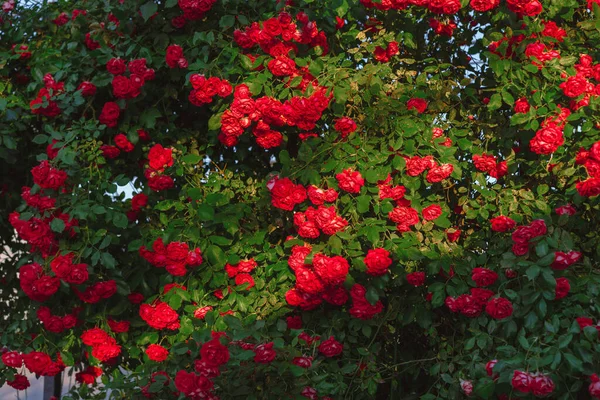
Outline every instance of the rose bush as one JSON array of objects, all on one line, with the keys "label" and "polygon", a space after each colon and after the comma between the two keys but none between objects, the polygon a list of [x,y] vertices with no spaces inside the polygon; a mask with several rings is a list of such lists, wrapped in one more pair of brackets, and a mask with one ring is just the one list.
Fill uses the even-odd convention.
[{"label": "rose bush", "polygon": [[600,289],[598,231],[600,180],[600,67],[599,2],[532,0],[385,0],[277,1],[209,0],[23,3],[7,0],[0,11],[0,157],[2,176],[0,230],[4,252],[0,266],[1,356],[0,381],[22,391],[28,387],[27,372],[53,377],[72,365],[77,384],[64,399],[119,397],[221,399],[430,399],[599,398]]}]

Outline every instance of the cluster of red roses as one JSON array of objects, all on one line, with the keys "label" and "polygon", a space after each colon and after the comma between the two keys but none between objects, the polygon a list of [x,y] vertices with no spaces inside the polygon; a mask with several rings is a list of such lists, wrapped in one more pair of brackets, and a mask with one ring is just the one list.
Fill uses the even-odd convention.
[{"label": "cluster of red roses", "polygon": [[520,256],[527,254],[529,247],[530,241],[535,238],[546,234],[547,230],[544,220],[533,220],[531,224],[517,227],[512,234],[512,238],[513,242],[512,250],[515,255]]},{"label": "cluster of red roses", "polygon": [[406,173],[410,176],[415,177],[427,170],[426,180],[430,183],[435,183],[440,182],[450,176],[454,169],[453,164],[439,164],[439,166],[432,156],[427,156],[423,157],[417,156],[407,157],[409,156],[403,156],[406,162]]},{"label": "cluster of red roses", "polygon": [[242,285],[248,283],[246,290],[248,290],[253,287],[254,287],[255,283],[253,278],[250,274],[257,266],[256,260],[252,259],[247,260],[243,260],[239,261],[237,265],[232,265],[228,263],[225,266],[225,270],[229,278],[235,278],[236,285]]},{"label": "cluster of red roses", "polygon": [[191,103],[198,107],[212,102],[213,97],[217,95],[222,98],[228,97],[232,92],[232,86],[227,80],[214,77],[207,78],[203,75],[199,74],[192,74],[189,79],[190,82],[193,88],[188,97]]},{"label": "cluster of red roses", "polygon": [[57,95],[64,91],[64,82],[56,82],[50,73],[48,73],[43,77],[44,87],[39,90],[35,99],[31,100],[30,105],[31,112],[34,114],[38,114],[50,117],[56,117],[62,112],[55,100],[51,100]]},{"label": "cluster of red roses", "polygon": [[555,384],[549,376],[540,372],[532,373],[515,370],[511,382],[513,388],[517,391],[523,393],[530,393],[537,397],[545,397],[552,393],[555,387]]},{"label": "cluster of red roses", "polygon": [[171,68],[180,68],[184,69],[188,67],[188,62],[184,55],[183,50],[181,46],[174,44],[176,45],[168,45],[166,52],[166,64]]},{"label": "cluster of red roses", "polygon": [[341,133],[341,138],[345,138],[352,132],[356,131],[357,127],[356,122],[351,118],[347,117],[337,118],[334,124],[335,130]]},{"label": "cluster of red roses", "polygon": [[148,250],[145,246],[141,246],[138,253],[151,264],[160,268],[165,268],[167,272],[174,276],[184,276],[187,272],[187,267],[195,267],[201,265],[203,260],[201,250],[197,248],[190,250],[188,244],[184,242],[172,242],[165,246],[163,241],[159,236],[154,242],[152,246],[152,251]]},{"label": "cluster of red roses", "polygon": [[390,41],[385,49],[380,46],[376,46],[373,54],[375,59],[380,62],[388,62],[391,58],[399,53],[398,43],[394,41],[391,42]]},{"label": "cluster of red roses", "polygon": [[211,379],[220,376],[220,368],[228,362],[230,357],[229,349],[221,343],[220,338],[225,334],[221,332],[213,332],[211,340],[204,343],[200,350],[200,359],[196,359],[194,363],[194,368],[197,373],[189,372],[182,370],[178,371],[174,379],[175,387],[186,396],[194,399],[198,398],[207,399],[217,399],[212,392],[214,385]]},{"label": "cluster of red roses", "polygon": [[[360,0],[361,4],[368,8],[376,8],[380,10],[388,10],[392,9],[401,10],[405,9],[410,5],[425,7],[430,11],[437,14],[446,14],[450,15],[458,13],[461,8],[461,2],[458,0],[383,0],[379,3],[372,0]],[[543,10],[541,2],[537,0],[506,0],[507,7],[512,11],[520,15],[533,16],[540,14]],[[487,12],[499,6],[501,0],[471,0],[470,5],[473,10],[480,12]]]},{"label": "cluster of red roses", "polygon": [[74,308],[71,314],[67,314],[63,316],[52,315],[50,308],[43,306],[38,308],[36,315],[46,330],[55,333],[61,333],[66,330],[72,329],[78,322],[77,317],[82,308],[78,307]]},{"label": "cluster of red roses", "polygon": [[[155,70],[147,67],[145,58],[137,59],[133,60],[128,63],[123,59],[119,58],[112,58],[107,62],[106,67],[108,72],[114,75],[112,82],[113,95],[119,99],[131,99],[137,97],[141,93],[141,89],[147,81],[155,79]],[[130,73],[128,78],[124,74],[128,69]]]},{"label": "cluster of red roses", "polygon": [[144,321],[150,326],[155,329],[164,329],[177,330],[180,326],[179,316],[175,310],[166,303],[157,300],[150,304],[142,304],[139,310],[139,314]]},{"label": "cluster of red roses", "polygon": [[454,313],[459,313],[470,318],[474,318],[480,315],[485,310],[493,319],[503,319],[512,315],[513,309],[512,303],[507,299],[500,297],[492,298],[494,292],[488,289],[476,288],[470,288],[470,294],[463,294],[457,297],[448,296],[445,301],[446,306]]},{"label": "cluster of red roses", "polygon": [[562,108],[559,104],[557,107],[560,112],[559,116],[546,118],[541,124],[541,128],[536,133],[529,144],[530,150],[537,154],[553,154],[564,142],[563,132],[567,117],[570,115],[570,110],[566,108]]},{"label": "cluster of red roses", "polygon": [[297,127],[302,130],[314,129],[317,121],[321,118],[322,114],[329,104],[331,96],[325,96],[326,88],[320,88],[308,97],[295,96],[283,103],[271,97],[265,96],[253,100],[249,89],[245,84],[237,85],[234,91],[234,100],[229,108],[221,116],[221,132],[218,137],[220,142],[229,147],[236,145],[239,137],[244,133],[245,129],[256,123],[253,129],[253,133],[259,146],[267,149],[279,146],[284,141],[281,133],[271,129],[271,126],[282,127],[286,126]]},{"label": "cluster of red roses", "polygon": [[57,241],[49,225],[48,219],[42,219],[35,217],[25,220],[20,219],[20,213],[14,212],[9,215],[9,221],[21,239],[25,241],[31,246],[30,250],[32,253],[39,250],[43,257],[46,257],[56,251]]},{"label": "cluster of red roses", "polygon": [[54,208],[56,203],[56,199],[48,196],[44,196],[40,193],[31,194],[31,187],[24,186],[22,188],[21,197],[26,203],[29,207],[38,209],[39,212],[42,213],[50,209]]},{"label": "cluster of red roses", "polygon": [[[133,143],[132,144],[124,133],[118,133],[114,138],[115,145],[110,145],[106,144],[101,146],[100,149],[104,157],[108,159],[114,159],[118,157],[122,151],[128,153],[133,151],[135,147]],[[146,141],[150,140],[150,137],[146,131],[138,128],[137,133],[140,140]]]},{"label": "cluster of red roses", "polygon": [[429,25],[433,30],[436,35],[439,35],[451,37],[453,34],[453,32],[457,27],[456,23],[450,19],[443,22],[435,18],[429,18]]},{"label": "cluster of red roses", "polygon": [[[444,131],[443,129],[438,127],[434,127],[433,129],[432,127],[432,138],[433,140],[437,139],[442,138],[444,137]],[[437,143],[441,146],[447,147],[451,147],[453,142],[451,138],[449,137],[445,137],[445,140],[442,142]]]},{"label": "cluster of red roses", "polygon": [[343,257],[339,256],[329,257],[319,253],[314,255],[312,264],[305,264],[305,259],[313,248],[309,245],[300,246],[296,245],[292,247],[292,253],[288,260],[288,264],[295,274],[296,278],[295,288],[289,290],[286,294],[287,303],[293,306],[298,306],[306,310],[313,309],[322,303],[323,300],[338,306],[345,304],[348,299],[348,295],[342,285],[349,271],[349,264]]},{"label": "cluster of red roses", "polygon": [[56,277],[70,284],[74,284],[78,285],[82,284],[88,280],[88,274],[87,265],[83,263],[75,264],[73,263],[74,253],[69,253],[65,255],[58,255],[51,261],[50,266]]},{"label": "cluster of red roses", "polygon": [[97,282],[88,287],[82,292],[76,287],[71,287],[80,300],[84,302],[89,304],[93,304],[97,303],[101,300],[110,298],[115,294],[117,290],[116,281],[112,280],[104,281]]},{"label": "cluster of red roses", "polygon": [[77,382],[84,384],[91,385],[95,383],[97,378],[102,375],[102,369],[98,367],[94,366],[87,366],[85,370],[80,371],[75,374],[75,378]]},{"label": "cluster of red roses", "polygon": [[280,178],[277,176],[267,182],[267,187],[271,195],[271,202],[274,207],[287,211],[292,211],[297,203],[298,205],[307,199],[307,191],[302,185],[293,183],[289,178]]},{"label": "cluster of red roses", "polygon": [[355,171],[350,167],[335,175],[339,188],[349,193],[356,194],[360,193],[361,188],[364,186],[364,180],[359,171]]},{"label": "cluster of red roses", "polygon": [[175,17],[178,18],[183,18],[183,20],[197,20],[202,19],[207,12],[213,7],[217,0],[178,0],[178,4],[183,13],[182,17]]},{"label": "cluster of red roses", "polygon": [[577,190],[581,196],[590,197],[600,195],[600,141],[592,145],[589,150],[580,149],[576,157],[576,164],[584,166],[589,176],[586,180],[578,182],[576,185]]},{"label": "cluster of red roses", "polygon": [[507,163],[506,161],[497,162],[497,157],[491,155],[487,155],[485,152],[480,155],[473,155],[473,162],[476,168],[480,171],[488,173],[491,177],[497,179],[502,177],[507,174],[508,170]]},{"label": "cluster of red roses", "polygon": [[129,220],[134,221],[137,219],[138,215],[142,209],[146,207],[148,203],[148,196],[143,193],[138,193],[132,197],[131,202],[131,209],[126,213]]},{"label": "cluster of red roses", "polygon": [[56,361],[52,361],[51,357],[47,354],[42,352],[34,351],[24,354],[14,351],[9,351],[2,354],[1,358],[4,365],[10,368],[19,369],[24,365],[31,373],[43,376],[54,376],[64,370],[65,366],[59,352],[56,356]]},{"label": "cluster of red roses", "polygon": [[173,165],[174,161],[172,155],[172,148],[165,148],[159,144],[155,144],[150,150],[148,156],[148,167],[144,171],[144,175],[148,180],[148,186],[151,190],[156,191],[166,190],[172,188],[174,185],[174,181],[172,177],[164,174],[165,169]]},{"label": "cluster of red roses", "polygon": [[[392,221],[397,224],[397,230],[400,232],[406,232],[410,231],[410,227],[420,222],[418,212],[414,208],[410,207],[410,201],[404,201],[402,198],[400,204],[407,204],[406,206],[402,205],[393,209],[388,214],[388,218]],[[438,205],[431,205],[422,210],[423,219],[427,221],[436,220],[442,213],[442,208]]]},{"label": "cluster of red roses", "polygon": [[[309,245],[300,246],[295,244],[287,263],[295,273],[296,279],[295,287],[286,293],[286,300],[290,306],[297,306],[304,310],[310,310],[319,306],[323,300],[337,306],[342,306],[348,301],[349,297],[347,292],[342,285],[349,271],[349,264],[346,259],[340,256],[329,257],[319,253],[313,256],[312,264],[305,264],[305,260],[313,248]],[[383,305],[379,300],[375,305],[371,305],[366,299],[366,289],[362,286],[356,283],[349,291],[353,301],[352,307],[349,311],[352,316],[363,319],[369,319],[383,310]],[[386,256],[379,249],[374,252],[369,252],[365,258],[368,273],[372,275],[383,275],[387,271],[387,267],[391,264],[391,260],[385,260]]]},{"label": "cluster of red roses", "polygon": [[22,265],[19,270],[20,287],[27,296],[33,300],[43,302],[49,299],[53,294],[57,292],[60,286],[60,282],[59,278],[50,276],[45,274],[41,265],[34,263]]},{"label": "cluster of red roses", "polygon": [[343,231],[348,224],[347,220],[338,215],[335,206],[326,207],[322,206],[318,206],[318,208],[308,207],[306,211],[302,212],[296,212],[293,219],[299,236],[306,238],[310,238],[314,239],[319,237],[322,232],[327,235],[333,235],[338,232]]},{"label": "cluster of red roses", "polygon": [[105,331],[99,328],[93,328],[82,332],[81,339],[84,344],[92,347],[92,356],[102,362],[106,362],[120,355],[121,351],[121,346],[117,344],[116,340]]},{"label": "cluster of red roses", "polygon": [[289,13],[283,11],[275,18],[271,18],[261,23],[254,22],[242,31],[237,28],[234,32],[234,40],[241,48],[250,49],[258,45],[266,53],[276,58],[275,64],[281,64],[272,68],[279,72],[274,74],[278,76],[291,75],[295,69],[295,62],[287,57],[290,51],[297,55],[298,48],[293,42],[314,47],[320,46],[323,54],[327,54],[328,50],[327,37],[323,31],[319,31],[315,22],[309,20],[308,15],[300,11],[296,16],[297,24]]}]

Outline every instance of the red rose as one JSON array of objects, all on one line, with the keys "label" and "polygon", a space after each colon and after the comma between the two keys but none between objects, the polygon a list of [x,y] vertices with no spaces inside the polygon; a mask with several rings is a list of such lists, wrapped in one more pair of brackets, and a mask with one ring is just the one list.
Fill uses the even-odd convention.
[{"label": "red rose", "polygon": [[189,397],[196,397],[202,393],[205,398],[207,394],[206,392],[212,389],[213,385],[212,381],[205,376],[197,375],[193,373],[189,373],[183,370],[177,371],[174,381],[176,389]]},{"label": "red rose", "polygon": [[575,251],[570,251],[566,253],[559,251],[555,252],[555,257],[553,262],[551,266],[553,270],[563,270],[567,269],[571,265],[576,263],[582,258],[582,253]]},{"label": "red rose", "polygon": [[3,354],[2,355],[2,361],[6,367],[19,368],[21,367],[23,363],[23,359],[20,353],[15,351],[10,351]]},{"label": "red rose", "polygon": [[440,164],[442,165],[432,167],[427,173],[426,180],[430,183],[435,183],[440,182],[445,179],[449,177],[453,172],[454,168],[452,164]]},{"label": "red rose", "polygon": [[539,130],[536,133],[534,137],[529,144],[531,151],[537,154],[545,155],[554,153],[564,142],[563,132],[562,127],[557,126],[553,123],[545,125]]},{"label": "red rose", "polygon": [[116,333],[121,333],[128,332],[130,326],[130,322],[128,321],[116,321],[111,318],[110,317],[107,321],[107,322],[111,330]]},{"label": "red rose", "polygon": [[77,90],[81,92],[83,97],[90,97],[95,95],[97,89],[95,85],[92,83],[88,81],[84,81],[78,86]]},{"label": "red rose", "polygon": [[206,306],[198,308],[194,311],[194,318],[203,319],[204,319],[207,313],[213,310],[213,307],[211,306]]},{"label": "red rose", "polygon": [[229,361],[230,355],[228,348],[222,344],[220,342],[218,338],[215,338],[203,344],[200,351],[201,358],[214,365],[220,366],[225,364]]},{"label": "red rose", "polygon": [[111,128],[116,127],[118,119],[120,115],[120,107],[114,102],[108,102],[104,104],[104,105],[101,113],[99,117],[99,122]]},{"label": "red rose", "polygon": [[295,61],[284,55],[279,55],[274,59],[269,62],[267,66],[269,70],[273,75],[278,76],[288,76],[293,75],[296,71],[296,65]]},{"label": "red rose", "polygon": [[367,254],[364,259],[364,262],[367,268],[367,274],[375,276],[379,276],[383,275],[387,272],[389,267],[392,263],[392,259],[388,256],[390,256],[390,252],[382,248],[378,248],[369,250]]},{"label": "red rose", "polygon": [[16,373],[18,374],[15,374],[13,380],[5,382],[8,384],[8,385],[17,390],[24,390],[30,387],[30,383],[27,377],[21,374]]},{"label": "red rose", "polygon": [[135,304],[140,304],[143,300],[144,302],[144,296],[140,293],[132,292],[134,293],[131,293],[127,296],[130,303]]},{"label": "red rose", "polygon": [[148,179],[148,187],[152,190],[156,192],[171,189],[174,185],[174,180],[170,176],[162,175],[158,175],[152,177]]},{"label": "red rose", "polygon": [[161,362],[167,359],[169,352],[167,349],[160,345],[154,344],[150,344],[152,345],[149,345],[145,352],[150,360],[158,362]]},{"label": "red rose", "polygon": [[119,149],[126,152],[130,152],[134,150],[134,146],[127,138],[122,132],[114,137],[115,143],[119,148]]},{"label": "red rose", "polygon": [[416,210],[410,207],[397,207],[388,213],[388,218],[397,224],[398,224],[398,230],[403,232],[409,230],[412,225],[419,223],[419,216]]},{"label": "red rose", "polygon": [[364,180],[361,174],[357,171],[353,171],[351,168],[343,170],[341,173],[336,174],[336,178],[338,182],[339,188],[348,192],[356,194],[359,193],[361,188],[364,184]]},{"label": "red rose", "polygon": [[588,390],[590,395],[595,398],[600,398],[600,380],[597,375],[595,373],[590,376],[591,382],[589,386],[588,385]]},{"label": "red rose", "polygon": [[480,12],[484,12],[489,11],[495,8],[499,5],[500,1],[501,0],[471,0],[470,4],[472,8],[476,11]]},{"label": "red rose", "polygon": [[352,119],[348,117],[343,117],[336,120],[335,123],[334,127],[336,131],[340,132],[343,138],[347,137],[350,133],[354,132],[357,128],[357,126],[353,119]]},{"label": "red rose", "polygon": [[514,108],[515,113],[528,113],[530,109],[530,106],[526,98],[519,98],[519,99],[515,101]]},{"label": "red rose", "polygon": [[348,221],[338,215],[334,206],[327,207],[319,206],[314,216],[314,220],[318,228],[322,230],[325,234],[329,235],[333,235],[339,232],[344,230],[348,224]]},{"label": "red rose", "polygon": [[520,371],[519,370],[515,370],[511,381],[512,387],[519,392],[524,393],[529,393],[531,390],[531,377],[529,373]]},{"label": "red rose", "polygon": [[541,373],[538,373],[531,375],[530,384],[531,391],[534,396],[539,397],[544,397],[552,393],[555,387],[555,386],[551,378]]},{"label": "red rose", "polygon": [[589,82],[583,75],[579,74],[575,76],[570,76],[567,80],[559,85],[565,95],[566,96],[572,98],[577,97],[583,94],[587,91]]},{"label": "red rose", "polygon": [[99,148],[102,152],[104,157],[108,159],[112,159],[116,158],[120,155],[120,151],[118,147],[110,145],[103,145]]},{"label": "red rose", "polygon": [[498,277],[497,273],[486,268],[473,268],[472,273],[472,279],[476,283],[478,287],[482,287],[489,286],[495,283]]},{"label": "red rose", "polygon": [[555,296],[555,300],[561,299],[567,296],[570,290],[570,283],[568,279],[563,277],[561,277],[556,279]]},{"label": "red rose", "polygon": [[425,273],[423,272],[413,272],[406,275],[407,282],[411,285],[418,287],[423,285],[425,281]]},{"label": "red rose", "polygon": [[159,144],[155,144],[150,150],[148,156],[149,161],[149,165],[153,170],[161,171],[165,168],[173,165],[172,149],[168,148],[163,148],[163,146]]},{"label": "red rose", "polygon": [[99,328],[94,328],[87,330],[81,335],[81,339],[84,344],[90,346],[96,346],[106,342],[110,340],[110,336],[103,330]]},{"label": "red rose", "polygon": [[267,186],[271,193],[271,201],[273,206],[287,211],[292,211],[295,205],[303,202],[307,198],[306,189],[301,185],[297,185],[287,178],[279,178],[277,177],[268,182]]},{"label": "red rose", "polygon": [[512,303],[508,300],[500,297],[501,298],[495,298],[490,300],[487,304],[485,310],[492,318],[497,319],[503,319],[508,317],[512,315],[513,309]]},{"label": "red rose", "polygon": [[408,110],[415,109],[418,113],[422,113],[426,110],[427,106],[428,105],[426,100],[418,98],[411,98],[406,104]]},{"label": "red rose", "polygon": [[287,328],[290,329],[301,329],[302,327],[302,320],[301,316],[297,315],[295,316],[289,316],[286,318]]},{"label": "red rose", "polygon": [[255,354],[254,361],[257,363],[267,364],[273,361],[276,357],[276,353],[273,349],[274,342],[269,342],[269,343],[258,345],[254,350]]},{"label": "red rose", "polygon": [[134,211],[139,211],[147,205],[148,201],[148,196],[142,193],[140,193],[133,196],[131,202],[131,209]]},{"label": "red rose", "polygon": [[347,260],[340,256],[328,257],[320,253],[316,253],[313,258],[313,268],[315,273],[326,285],[333,286],[341,285],[346,279],[349,269],[349,264]]},{"label": "red rose", "polygon": [[483,153],[480,155],[473,155],[473,162],[475,166],[479,171],[486,172],[490,172],[496,168],[496,157]]},{"label": "red rose", "polygon": [[303,267],[299,268],[295,271],[296,277],[296,288],[301,291],[309,295],[317,295],[322,293],[325,289],[323,283],[312,270]]},{"label": "red rose", "polygon": [[442,208],[438,205],[434,204],[427,207],[422,210],[423,219],[429,221],[437,219],[442,213]]},{"label": "red rose", "polygon": [[51,358],[45,353],[34,351],[27,354],[23,354],[23,360],[26,368],[32,373],[41,375],[45,372],[46,368],[50,366],[52,362]]},{"label": "red rose", "polygon": [[485,366],[486,372],[489,377],[491,377],[494,375],[493,370],[494,366],[497,364],[497,360],[495,359],[487,362]]},{"label": "red rose", "polygon": [[247,285],[246,290],[249,290],[256,285],[255,284],[253,277],[249,274],[245,273],[240,273],[235,277],[235,281],[236,285],[240,286],[244,284],[248,283],[248,287]]},{"label": "red rose", "polygon": [[106,67],[108,72],[114,75],[120,75],[124,73],[126,69],[126,64],[124,60],[119,58],[112,58],[107,62]]},{"label": "red rose", "polygon": [[99,361],[104,362],[116,357],[121,353],[121,346],[117,345],[115,340],[113,338],[109,338],[107,342],[103,343],[92,348],[92,356],[98,359]]},{"label": "red rose", "polygon": [[493,217],[490,221],[491,223],[491,229],[496,232],[506,232],[512,230],[516,226],[516,222],[512,219],[508,217],[504,216]]},{"label": "red rose", "polygon": [[340,355],[343,351],[343,345],[334,338],[334,336],[330,336],[329,338],[321,343],[318,348],[319,352],[325,356],[329,358],[334,357]]},{"label": "red rose", "polygon": [[167,65],[171,68],[187,68],[188,64],[184,56],[183,49],[178,45],[168,45],[166,52],[166,61]]}]

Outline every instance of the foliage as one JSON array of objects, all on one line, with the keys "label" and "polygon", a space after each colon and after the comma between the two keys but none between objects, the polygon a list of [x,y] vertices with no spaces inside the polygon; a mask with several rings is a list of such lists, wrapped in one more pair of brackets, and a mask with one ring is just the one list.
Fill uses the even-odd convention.
[{"label": "foliage", "polygon": [[350,1],[130,0],[24,3],[7,1],[0,16],[0,161],[2,165],[2,243],[12,250],[0,266],[1,344],[6,347],[0,369],[0,382],[24,389],[23,370],[54,376],[67,365],[76,367],[78,384],[66,398],[122,398],[143,395],[150,398],[357,398],[423,399],[552,397],[557,399],[600,398],[598,343],[600,276],[597,269],[600,178],[600,119],[597,114],[600,91],[600,10],[596,2],[517,0]]}]

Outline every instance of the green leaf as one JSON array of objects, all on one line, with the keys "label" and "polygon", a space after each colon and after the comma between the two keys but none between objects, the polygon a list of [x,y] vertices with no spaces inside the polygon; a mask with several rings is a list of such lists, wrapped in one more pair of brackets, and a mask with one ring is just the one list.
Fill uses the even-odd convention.
[{"label": "green leaf", "polygon": [[32,141],[36,144],[44,144],[48,143],[48,136],[43,134],[39,134],[35,136]]},{"label": "green leaf", "polygon": [[221,128],[221,121],[222,113],[216,113],[218,114],[213,114],[210,118],[208,122],[208,129],[211,130],[217,130]]},{"label": "green leaf", "polygon": [[147,128],[151,129],[155,127],[156,123],[156,119],[160,117],[161,115],[159,111],[155,108],[151,108],[144,111],[143,111],[139,119],[141,124],[146,128]]},{"label": "green leaf", "polygon": [[371,196],[364,195],[356,197],[357,205],[357,210],[360,214],[365,213],[369,211],[370,207]]},{"label": "green leaf", "polygon": [[235,24],[235,16],[231,15],[225,15],[220,18],[219,25],[220,29],[227,29],[231,27]]},{"label": "green leaf", "polygon": [[502,105],[502,98],[500,94],[497,93],[493,95],[492,96],[487,106],[490,111],[496,110],[500,108]]},{"label": "green leaf", "polygon": [[219,266],[224,266],[226,262],[226,257],[225,253],[217,246],[215,245],[211,245],[207,248],[206,253],[206,255],[208,260],[212,265]]},{"label": "green leaf", "polygon": [[193,154],[188,154],[182,157],[182,161],[186,163],[187,164],[195,164],[199,163],[202,159],[203,158],[199,155]]},{"label": "green leaf", "polygon": [[62,219],[58,218],[54,218],[50,223],[50,227],[52,231],[59,233],[61,233],[64,231],[65,227],[65,223]]},{"label": "green leaf", "polygon": [[149,1],[140,7],[141,14],[144,20],[144,21],[148,21],[157,11],[158,10],[158,6],[155,2],[151,1]]},{"label": "green leaf", "polygon": [[202,204],[198,206],[197,211],[199,219],[203,221],[210,221],[214,219],[215,212],[213,207],[209,205],[205,204]]},{"label": "green leaf", "polygon": [[379,296],[376,289],[372,286],[370,286],[367,290],[365,297],[368,302],[372,305],[375,305],[379,299]]},{"label": "green leaf", "polygon": [[128,224],[128,219],[126,215],[122,213],[115,213],[113,216],[113,223],[116,227],[124,229],[127,228]]}]

